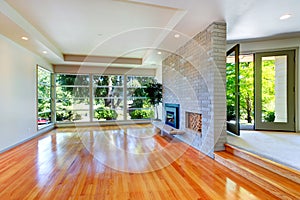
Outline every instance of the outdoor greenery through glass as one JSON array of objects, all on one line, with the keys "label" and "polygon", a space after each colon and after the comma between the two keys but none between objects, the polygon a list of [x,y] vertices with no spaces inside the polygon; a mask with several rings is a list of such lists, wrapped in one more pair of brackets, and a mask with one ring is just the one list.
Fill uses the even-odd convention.
[{"label": "outdoor greenery through glass", "polygon": [[94,75],[93,78],[94,107],[93,105],[94,113],[94,120],[124,120],[124,80],[123,76],[115,75],[106,76],[98,75]]},{"label": "outdoor greenery through glass", "polygon": [[[254,116],[254,61],[249,61],[245,62],[241,61],[240,63],[239,74],[240,98],[240,123],[247,124],[253,124]],[[262,89],[263,97],[262,101],[263,109],[263,120],[266,122],[270,122],[274,121],[275,113],[274,109],[275,95],[274,97],[275,89],[275,70],[275,64],[274,60],[268,60],[264,61],[263,66]],[[234,119],[235,115],[234,111],[235,91],[234,85],[235,79],[234,69],[235,67],[233,63],[227,63],[226,76],[226,85],[227,93],[226,91],[227,103],[227,121]]]},{"label": "outdoor greenery through glass", "polygon": [[151,105],[148,98],[145,90],[148,84],[156,82],[155,81],[154,77],[131,76],[128,76],[127,79],[127,103],[128,113],[130,117],[130,119],[147,119],[154,118],[154,112],[153,105]]},{"label": "outdoor greenery through glass", "polygon": [[89,92],[90,94],[89,87],[89,75],[79,75],[61,74],[57,74],[56,79],[56,121],[59,122],[82,121],[89,121]]},{"label": "outdoor greenery through glass", "polygon": [[268,56],[262,58],[262,100],[262,122],[287,122],[287,84],[286,86],[287,80],[287,72],[286,70],[287,56]]},{"label": "outdoor greenery through glass", "polygon": [[38,103],[38,117],[37,121],[38,125],[38,129],[39,129],[50,123],[51,123],[51,76],[51,72],[39,66],[38,65],[37,72],[37,83]]},{"label": "outdoor greenery through glass", "polygon": [[[239,75],[240,97],[240,123],[249,124],[253,124],[254,114],[254,64],[252,60],[248,62],[240,62]],[[234,119],[235,115],[234,111],[235,91],[234,84],[235,86],[235,65],[231,63],[227,63],[226,75],[227,77],[226,85],[227,93],[226,91],[227,101],[227,121]]]},{"label": "outdoor greenery through glass", "polygon": [[[90,113],[93,113],[92,121],[112,120],[149,119],[154,117],[154,112],[153,105],[150,104],[145,91],[147,84],[155,82],[154,77],[138,76],[105,75],[82,75],[60,74],[56,74],[56,120],[59,122],[86,121],[90,121]],[[93,91],[89,91],[91,87]]]}]

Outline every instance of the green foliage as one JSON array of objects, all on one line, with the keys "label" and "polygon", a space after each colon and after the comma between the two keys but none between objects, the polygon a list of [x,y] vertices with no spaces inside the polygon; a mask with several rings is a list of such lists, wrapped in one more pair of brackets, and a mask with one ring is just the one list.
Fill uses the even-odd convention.
[{"label": "green foliage", "polygon": [[162,102],[162,84],[155,82],[151,83],[149,83],[145,89],[145,91],[149,100],[152,105],[157,105]]},{"label": "green foliage", "polygon": [[131,119],[149,119],[154,117],[154,113],[153,110],[141,110],[137,109],[131,112],[130,113]]},{"label": "green foliage", "polygon": [[[251,123],[253,118],[253,114],[254,84],[253,74],[254,70],[253,62],[241,62],[240,65],[239,77],[240,95],[240,117],[241,119],[245,119],[250,123]],[[227,63],[227,69],[226,73],[227,77],[226,84],[227,93],[226,91],[227,103],[227,120],[233,120],[236,118],[235,113],[235,100],[236,102],[235,95],[235,65],[232,63]]]},{"label": "green foliage", "polygon": [[273,111],[267,111],[269,112],[265,112],[264,120],[267,122],[274,122],[275,120],[275,112]]},{"label": "green foliage", "polygon": [[234,106],[230,105],[227,105],[227,119],[228,121],[233,120],[235,120],[235,116],[236,118],[235,113]]},{"label": "green foliage", "polygon": [[148,84],[147,85],[145,89],[146,95],[147,93],[147,97],[149,100],[150,104],[155,106],[156,110],[156,119],[158,119],[158,114],[157,105],[162,102],[162,84],[161,84],[156,81],[155,81]]},{"label": "green foliage", "polygon": [[134,97],[138,97],[137,98],[133,98],[133,102],[130,106],[130,108],[148,108],[150,107],[148,99],[147,100],[143,99],[143,97],[147,97],[147,92],[146,94],[145,88],[147,85],[155,82],[155,79],[152,77],[134,77],[127,83],[128,91],[128,96]]},{"label": "green foliage", "polygon": [[94,91],[95,98],[96,97],[110,97],[103,100],[101,99],[95,99],[95,103],[98,105],[104,103],[103,107],[104,106],[107,107],[116,108],[121,105],[122,99],[121,101],[123,94],[123,80],[122,76],[94,76],[93,82],[94,86],[98,86],[97,87]]},{"label": "green foliage", "polygon": [[63,112],[57,112],[56,115],[56,120],[59,121],[69,120],[71,121],[74,114],[74,112],[72,111],[68,111],[64,110]]},{"label": "green foliage", "polygon": [[235,65],[231,63],[227,63],[226,68],[226,89],[227,107],[227,119],[228,121],[233,120],[236,118],[235,114],[234,110],[235,112]]},{"label": "green foliage", "polygon": [[[254,62],[241,62],[240,65],[239,77],[240,95],[240,118],[247,120],[248,123],[251,123],[254,117],[253,109],[254,107]],[[262,103],[264,114],[268,120],[272,120],[272,111],[274,114],[275,90],[275,72],[274,68],[275,68],[274,60],[264,60],[262,68]],[[227,110],[227,120],[232,120],[236,117],[234,113],[235,97],[235,65],[232,63],[227,63],[226,78],[226,84]]]},{"label": "green foliage", "polygon": [[254,75],[253,77],[254,71],[254,63],[252,62],[243,62],[241,63],[240,64],[240,75],[239,79],[240,91],[240,112],[241,118],[247,120],[248,123],[251,123],[253,118],[254,118],[253,114],[254,100]]},{"label": "green foliage", "polygon": [[264,60],[262,63],[262,105],[263,115],[268,116],[267,118],[270,120],[272,119],[272,112],[275,112],[275,61],[273,60]]},{"label": "green foliage", "polygon": [[[55,81],[56,87],[56,98],[56,117],[57,121],[72,121],[81,119],[81,115],[72,110],[75,108],[84,109],[89,103],[89,94],[90,96],[89,85],[92,81],[94,90],[93,93],[95,96],[94,101],[95,105],[102,107],[95,111],[95,116],[99,119],[116,119],[117,117],[116,108],[122,108],[123,106],[124,92],[123,87],[126,82],[128,88],[127,92],[128,102],[132,104],[128,107],[133,109],[138,108],[150,108],[151,105],[146,97],[145,88],[147,84],[154,82],[154,77],[148,77],[128,76],[126,81],[122,76],[114,76],[116,75],[109,76],[95,75],[91,81],[89,75],[80,75],[58,74]],[[45,87],[45,82],[49,81],[49,85],[51,85],[51,77],[44,75],[44,79],[38,80],[44,83],[39,86],[39,99],[38,112],[44,112],[51,109],[51,99],[49,98],[51,94],[51,87]],[[41,116],[47,115],[49,113],[41,114]]]},{"label": "green foliage", "polygon": [[82,118],[83,117],[79,114],[75,112],[73,115],[72,121],[73,119],[74,121],[77,120],[81,120]]},{"label": "green foliage", "polygon": [[118,115],[116,111],[111,109],[107,107],[99,107],[99,108],[95,110],[95,117],[98,119],[115,120],[116,119]]},{"label": "green foliage", "polygon": [[37,84],[38,90],[37,89],[38,95],[38,117],[41,118],[46,119],[49,121],[51,121],[51,73],[48,71],[40,67],[37,68],[38,72],[38,86]]},{"label": "green foliage", "polygon": [[63,111],[56,112],[56,120],[59,121],[74,121],[82,119],[82,117],[79,113],[69,110],[63,109]]}]

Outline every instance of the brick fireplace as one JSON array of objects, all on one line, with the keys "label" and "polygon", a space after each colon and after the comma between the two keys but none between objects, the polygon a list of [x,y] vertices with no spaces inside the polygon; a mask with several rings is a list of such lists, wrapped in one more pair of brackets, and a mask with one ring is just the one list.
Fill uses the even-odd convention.
[{"label": "brick fireplace", "polygon": [[179,113],[180,119],[180,129],[185,129],[186,134],[175,136],[213,158],[213,151],[223,150],[226,139],[226,90],[225,86],[226,82],[226,24],[223,22],[214,22],[204,30],[198,34],[175,52],[166,58],[162,63],[163,103],[169,103],[180,104],[180,109]]}]

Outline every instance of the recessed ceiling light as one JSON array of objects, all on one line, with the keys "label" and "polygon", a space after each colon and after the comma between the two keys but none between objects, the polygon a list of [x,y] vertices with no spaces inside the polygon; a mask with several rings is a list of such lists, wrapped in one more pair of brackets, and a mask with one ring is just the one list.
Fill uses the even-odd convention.
[{"label": "recessed ceiling light", "polygon": [[281,16],[280,19],[280,20],[284,20],[289,18],[293,15],[289,14],[285,14]]},{"label": "recessed ceiling light", "polygon": [[30,39],[29,38],[24,36],[22,37],[21,38],[21,39],[26,41]]},{"label": "recessed ceiling light", "polygon": [[163,53],[160,51],[158,51],[157,54],[160,55]]},{"label": "recessed ceiling light", "polygon": [[174,36],[175,38],[179,38],[180,36],[180,34],[175,34]]},{"label": "recessed ceiling light", "polygon": [[43,54],[47,54],[49,52],[45,51],[42,51]]}]

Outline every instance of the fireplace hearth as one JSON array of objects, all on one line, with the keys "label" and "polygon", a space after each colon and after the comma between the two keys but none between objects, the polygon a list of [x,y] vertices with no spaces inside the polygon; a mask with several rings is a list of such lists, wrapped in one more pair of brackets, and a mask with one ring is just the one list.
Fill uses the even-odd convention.
[{"label": "fireplace hearth", "polygon": [[179,129],[179,124],[180,124],[179,120],[180,118],[179,113],[179,109],[180,105],[178,104],[165,103],[165,124],[167,124],[177,129]]}]

